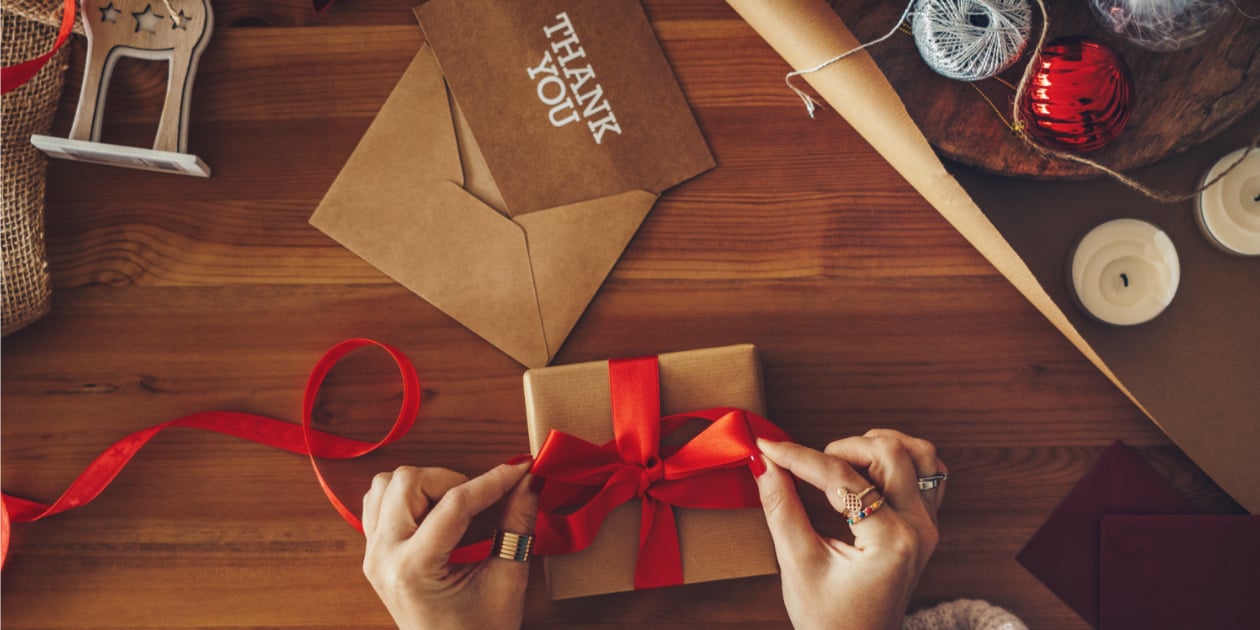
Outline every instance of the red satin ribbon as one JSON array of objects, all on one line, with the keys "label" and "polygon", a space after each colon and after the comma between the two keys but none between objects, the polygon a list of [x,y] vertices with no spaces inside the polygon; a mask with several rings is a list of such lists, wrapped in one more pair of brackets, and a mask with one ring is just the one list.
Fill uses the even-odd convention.
[{"label": "red satin ribbon", "polygon": [[[754,439],[788,440],[788,435],[764,418],[739,409],[721,407],[660,418],[658,365],[655,357],[609,361],[615,440],[599,447],[563,432],[551,431],[530,472],[547,480],[541,495],[534,550],[535,555],[565,554],[583,550],[594,540],[602,523],[613,508],[634,498],[642,499],[639,554],[636,569],[636,589],[682,584],[681,558],[673,507],[724,509],[759,507],[756,483],[744,468],[758,451]],[[362,533],[362,522],[340,501],[320,471],[316,458],[346,459],[364,455],[401,438],[414,424],[420,408],[420,383],[413,365],[399,350],[370,339],[351,339],[337,344],[317,362],[307,382],[303,398],[301,425],[259,415],[224,411],[198,413],[150,427],[124,437],[98,456],[51,505],[0,493],[0,567],[4,566],[10,542],[10,522],[32,522],[87,504],[101,494],[143,446],[167,427],[183,427],[212,431],[308,456],[316,477],[328,500],[345,521]],[[312,429],[312,414],[318,391],[331,368],[351,351],[370,346],[381,348],[393,358],[402,376],[403,399],[399,414],[388,434],[376,443],[347,438]],[[712,424],[682,447],[661,449],[660,441],[695,419]],[[489,540],[458,547],[449,557],[452,563],[477,562],[489,556]]]},{"label": "red satin ribbon", "polygon": [[[73,28],[76,17],[76,0],[65,0],[62,19],[58,36],[50,50],[45,54],[30,60],[9,66],[0,68],[0,94],[6,94],[27,82],[36,75],[67,40]],[[0,522],[0,530],[3,530],[4,524]]]},{"label": "red satin ribbon", "polygon": [[[321,473],[315,457],[338,459],[354,458],[369,453],[402,437],[415,423],[421,400],[421,388],[414,366],[400,351],[379,342],[367,339],[350,339],[337,344],[317,362],[307,382],[303,398],[301,425],[268,417],[236,412],[210,412],[194,414],[135,432],[118,441],[95,459],[51,505],[1,493],[0,501],[0,567],[6,558],[10,539],[10,522],[32,522],[91,502],[110,484],[140,449],[159,433],[169,427],[195,428],[234,436],[250,441],[309,456],[315,475],[327,498],[343,519],[362,533],[362,522],[338,498]],[[373,443],[338,436],[312,429],[312,414],[318,391],[331,368],[353,350],[369,346],[384,349],[396,363],[402,377],[403,395],[402,405],[392,428],[380,441]],[[453,562],[467,562],[488,551],[488,545],[481,543],[456,550],[452,557]]]},{"label": "red satin ribbon", "polygon": [[[683,580],[679,542],[673,507],[712,509],[759,508],[758,490],[751,474],[745,468],[759,451],[754,440],[758,437],[784,442],[790,438],[783,431],[761,416],[735,408],[718,408],[660,417],[658,361],[655,357],[609,361],[614,440],[601,446],[553,429],[540,450],[531,473],[546,480],[541,495],[534,550],[539,556],[577,552],[592,544],[606,516],[619,505],[637,497],[642,503],[639,549],[634,586],[639,589],[681,584]],[[662,449],[661,441],[696,419],[711,423],[700,434],[679,447]]]}]

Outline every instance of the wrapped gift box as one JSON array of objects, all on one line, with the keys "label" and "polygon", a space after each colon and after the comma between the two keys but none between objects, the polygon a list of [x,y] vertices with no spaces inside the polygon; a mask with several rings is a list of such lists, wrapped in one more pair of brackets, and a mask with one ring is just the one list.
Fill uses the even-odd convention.
[{"label": "wrapped gift box", "polygon": [[[675,508],[681,550],[684,584],[776,573],[777,567],[771,538],[761,509],[708,510]],[[563,431],[598,445],[614,439],[607,361],[528,370],[523,377],[531,450],[536,456],[551,430]],[[764,416],[764,403],[760,366],[754,345],[742,345],[659,355],[661,415],[667,415],[717,407],[736,407]],[[640,501],[633,500],[616,508],[605,520],[594,542],[581,552],[545,558],[547,579],[552,598],[561,599],[633,589],[639,537]]]}]

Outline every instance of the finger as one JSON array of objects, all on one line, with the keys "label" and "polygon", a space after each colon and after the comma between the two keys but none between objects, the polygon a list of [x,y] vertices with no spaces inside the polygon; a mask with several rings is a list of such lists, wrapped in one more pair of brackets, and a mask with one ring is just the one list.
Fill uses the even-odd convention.
[{"label": "finger", "polygon": [[451,552],[461,540],[475,516],[497,502],[523,478],[530,468],[530,461],[515,465],[501,464],[486,473],[447,490],[429,512],[410,539],[423,566],[445,566]]},{"label": "finger", "polygon": [[820,538],[813,528],[790,475],[763,452],[760,458],[765,467],[764,472],[756,476],[760,499],[781,569],[786,573],[803,571],[814,559],[823,557],[819,552]]},{"label": "finger", "polygon": [[416,532],[418,525],[433,504],[451,488],[465,482],[467,478],[461,474],[450,470],[437,468],[420,468],[405,466],[395,470],[383,494],[376,529],[379,537],[395,541],[406,540]]},{"label": "finger", "polygon": [[833,442],[826,447],[825,452],[843,460],[853,466],[865,469],[870,477],[881,490],[891,505],[900,510],[926,508],[919,494],[916,471],[908,453],[899,441],[884,437],[858,437],[854,436]]},{"label": "finger", "polygon": [[362,513],[361,518],[365,536],[371,538],[375,531],[380,509],[381,500],[385,490],[392,476],[388,471],[375,475],[368,491],[364,496],[362,503]]},{"label": "finger", "polygon": [[[935,446],[930,441],[910,436],[897,430],[876,428],[867,432],[864,437],[885,437],[899,441],[909,454],[915,468],[917,477],[921,478],[939,473],[947,473],[948,469],[938,456]],[[945,480],[941,480],[940,484],[934,489],[920,491],[920,495],[931,509],[931,513],[934,517],[942,502],[945,490]]]},{"label": "finger", "polygon": [[539,505],[539,496],[537,492],[531,490],[531,484],[534,478],[527,474],[516,483],[511,491],[500,522],[500,530],[523,534],[533,534]]},{"label": "finger", "polygon": [[[844,502],[839,492],[840,487],[857,494],[871,485],[867,479],[858,473],[842,459],[793,443],[758,440],[758,445],[767,456],[799,478],[824,492],[833,509],[842,514],[846,513]],[[878,488],[866,495],[863,501],[868,506],[878,498]]]},{"label": "finger", "polygon": [[[500,522],[500,530],[520,534],[534,534],[539,504],[539,494],[532,489],[531,483],[534,478],[526,473],[510,491]],[[501,585],[496,590],[501,589],[505,592],[518,592],[523,594],[528,581],[529,563],[491,557],[486,571],[489,578]]]}]

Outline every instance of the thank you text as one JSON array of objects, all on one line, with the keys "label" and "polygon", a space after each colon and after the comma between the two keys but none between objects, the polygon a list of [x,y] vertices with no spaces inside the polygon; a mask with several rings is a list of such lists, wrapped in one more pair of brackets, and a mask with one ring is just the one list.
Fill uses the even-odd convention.
[{"label": "thank you text", "polygon": [[540,101],[549,108],[548,118],[553,127],[562,127],[574,123],[585,123],[594,141],[600,145],[608,134],[620,135],[622,131],[602,87],[596,80],[596,73],[586,58],[586,53],[566,12],[556,15],[556,23],[543,28],[549,44],[537,66],[526,68],[529,78],[536,83],[536,92]]}]

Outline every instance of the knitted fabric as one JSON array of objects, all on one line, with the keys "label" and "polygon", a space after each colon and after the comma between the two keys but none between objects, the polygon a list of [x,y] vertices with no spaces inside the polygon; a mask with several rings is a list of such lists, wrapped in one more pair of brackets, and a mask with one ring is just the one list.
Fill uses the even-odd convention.
[{"label": "knitted fabric", "polygon": [[1028,630],[1027,626],[1019,619],[1007,610],[980,600],[961,599],[940,604],[932,608],[918,611],[906,617],[903,624],[903,630]]}]

